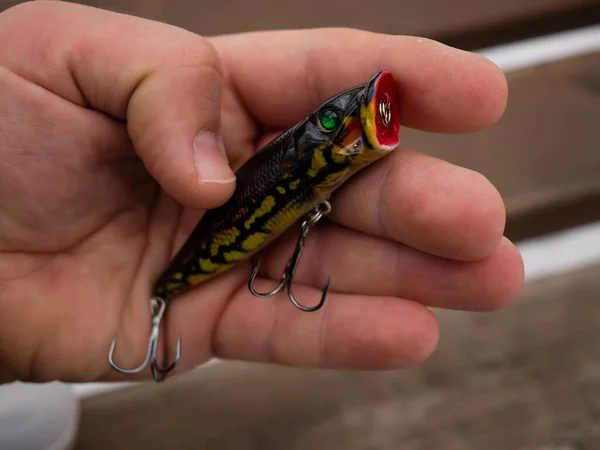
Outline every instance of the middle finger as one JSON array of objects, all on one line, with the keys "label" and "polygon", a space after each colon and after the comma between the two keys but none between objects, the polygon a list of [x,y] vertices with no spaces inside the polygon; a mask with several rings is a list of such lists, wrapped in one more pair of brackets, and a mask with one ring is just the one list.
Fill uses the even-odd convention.
[{"label": "middle finger", "polygon": [[330,217],[339,224],[362,232],[404,243],[428,253],[456,260],[477,260],[491,255],[502,237],[505,223],[505,207],[500,194],[485,177],[474,171],[406,149],[397,149],[358,174],[341,187],[332,200],[333,207]]}]

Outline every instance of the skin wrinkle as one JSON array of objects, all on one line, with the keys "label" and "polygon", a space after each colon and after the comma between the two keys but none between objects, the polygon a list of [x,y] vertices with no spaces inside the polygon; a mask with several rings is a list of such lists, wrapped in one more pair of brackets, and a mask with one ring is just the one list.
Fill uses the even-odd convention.
[{"label": "skin wrinkle", "polygon": [[[223,88],[224,92],[228,86],[231,97],[244,116],[253,122],[258,123],[257,118],[253,115],[240,93],[239,89],[230,73],[224,71],[223,80]],[[252,128],[251,134],[246,141],[250,142],[248,151],[242,149],[241,154],[235,152],[233,159],[229,156],[231,152],[226,152],[230,165],[233,170],[237,170],[246,160],[246,154],[255,154],[259,149],[256,144],[259,137],[258,126]],[[222,111],[221,116],[222,118],[226,117],[226,111]],[[224,97],[223,105],[225,105],[225,95]],[[222,129],[220,134],[224,134]],[[228,146],[225,145],[226,151]]]},{"label": "skin wrinkle", "polygon": [[[42,86],[35,84],[25,78],[17,73],[9,70],[12,75],[21,80],[29,87],[34,87],[44,92],[44,96],[49,94],[53,99],[53,101],[57,101],[65,106],[83,109],[91,121],[92,116],[88,116],[93,113],[93,118],[97,120],[110,120],[112,125],[118,126],[118,123],[100,111],[92,110],[84,106],[73,103],[67,100]],[[42,158],[48,158],[62,160],[68,160],[73,161],[74,157],[79,159],[83,158],[84,161],[90,163],[108,161],[119,161],[123,159],[131,158],[131,154],[126,154],[122,155],[109,153],[110,157],[106,158],[107,152],[94,153],[86,152],[68,156],[43,153],[37,153],[35,157]],[[11,148],[8,144],[4,143],[2,149]],[[35,123],[37,128],[43,127],[43,124]],[[49,130],[54,129],[50,124],[46,128]],[[21,149],[21,147],[12,147],[16,149]]]},{"label": "skin wrinkle", "polygon": [[327,367],[327,363],[331,364],[332,358],[328,348],[328,329],[327,325],[330,319],[330,306],[328,301],[325,301],[320,311],[321,317],[318,326],[318,340],[316,360],[316,365],[322,367]]},{"label": "skin wrinkle", "polygon": [[[106,219],[98,221],[98,226],[91,229],[86,233],[82,234],[80,238],[67,245],[65,244],[57,245],[57,249],[48,250],[45,252],[37,252],[44,254],[54,254],[60,251],[60,252],[69,253],[76,249],[78,245],[90,239],[119,217],[132,209],[133,205],[124,205],[123,207],[108,215]],[[6,253],[6,250],[0,248],[0,253]],[[32,253],[19,250],[18,252],[31,254]]]},{"label": "skin wrinkle", "polygon": [[380,190],[380,195],[379,200],[376,204],[374,213],[378,224],[380,234],[387,237],[393,236],[387,224],[389,222],[384,211],[389,211],[391,208],[383,208],[389,198],[391,197],[388,193],[392,185],[390,176],[395,173],[396,163],[394,160],[394,164],[389,164],[383,180],[383,186]]},{"label": "skin wrinkle", "polygon": [[278,361],[277,356],[276,341],[276,328],[280,307],[278,304],[275,304],[273,310],[272,319],[270,323],[269,330],[266,335],[266,339],[264,343],[264,352],[265,362],[270,363],[277,363]]},{"label": "skin wrinkle", "polygon": [[[220,311],[216,316],[211,334],[209,345],[210,353],[216,357],[224,356],[227,352],[222,349],[226,346],[219,342],[222,336],[219,331],[222,327],[222,323],[230,308],[236,302],[238,298],[243,297],[247,287],[247,280],[243,280],[237,286],[233,288],[229,300],[223,302],[223,306]],[[275,327],[277,320],[277,314],[278,308],[277,303],[270,303],[273,304],[271,317],[272,317],[271,323],[265,337],[265,341],[262,346],[265,349],[261,352],[266,363],[276,363],[275,353],[276,354],[274,345],[276,340],[272,338],[276,335],[275,331]],[[256,280],[264,281],[263,277]]]},{"label": "skin wrinkle", "polygon": [[[114,108],[98,108],[99,101],[98,86],[88,80],[93,80],[97,69],[94,64],[101,56],[99,49],[102,36],[93,35],[77,41],[67,50],[68,59],[67,62],[67,74],[78,88],[84,102],[94,109],[98,109],[118,120],[125,120],[124,115],[110,110]],[[115,91],[123,94],[119,101],[120,107],[115,108],[118,111],[124,111],[130,100],[131,96],[143,79],[149,75],[155,68],[150,66],[141,71],[138,67],[139,72],[135,80],[125,80],[128,82],[124,87],[122,77],[117,78],[114,83],[113,92],[107,93],[107,97],[114,94]],[[129,84],[128,89],[122,90]],[[107,102],[105,106],[109,106]]]},{"label": "skin wrinkle", "polygon": [[[38,265],[36,265],[29,271],[6,279],[4,274],[0,272],[0,285],[15,282],[22,278],[29,277],[35,275],[39,271],[43,269],[49,262],[51,257],[53,256],[54,252],[42,253],[44,252],[39,252],[33,255],[36,259],[40,259],[43,256],[45,256]],[[25,254],[32,255],[28,252],[16,251],[2,251],[1,253],[5,255],[21,255]],[[0,293],[2,293],[1,289]]]},{"label": "skin wrinkle", "polygon": [[72,81],[79,96],[79,101],[76,103],[70,102],[73,104],[87,109],[91,109],[93,107],[87,99],[76,75],[76,71],[75,69],[76,65],[74,61],[74,52],[68,52],[66,59],[66,67]]},{"label": "skin wrinkle", "polygon": [[[49,89],[39,84],[34,81],[29,79],[25,76],[5,66],[0,65],[0,69],[5,69],[9,73],[19,79],[25,82],[28,87],[33,87],[37,90],[41,90],[46,94],[50,94],[54,101],[63,102],[74,106],[78,106],[88,109],[80,105],[75,104]],[[0,70],[0,76],[3,76],[2,72]]]},{"label": "skin wrinkle", "polygon": [[[155,183],[155,200],[153,204],[148,210],[146,231],[144,235],[145,245],[134,274],[126,296],[127,302],[121,302],[122,307],[119,315],[121,322],[126,321],[132,314],[125,314],[126,309],[132,307],[132,301],[139,297],[141,302],[147,303],[149,299],[143,296],[137,296],[138,291],[147,291],[146,287],[150,285],[153,278],[159,275],[158,271],[144,271],[144,265],[148,263],[149,253],[156,253],[156,245],[151,236],[156,227],[156,222],[160,220],[161,214],[157,210],[162,206],[161,201],[168,197]],[[122,357],[128,355],[123,353],[123,348],[137,348],[127,344],[133,340],[126,337],[131,335],[127,332],[129,327],[125,327],[125,333],[117,337],[117,350],[115,356],[118,365],[123,365],[122,361],[132,361],[131,366],[138,366],[141,356],[136,354],[130,359]],[[166,314],[159,344],[158,354],[163,355],[170,322],[170,315]],[[115,373],[110,366],[106,366],[100,378],[110,379],[115,377]],[[149,320],[144,320],[145,329],[140,332],[140,336],[143,341],[150,331]],[[178,222],[169,227],[169,233],[175,238],[179,226]],[[144,306],[139,309],[150,318],[148,307]],[[168,262],[170,254],[167,250],[164,259]],[[140,349],[140,355],[145,355],[146,347]],[[141,374],[132,377],[136,380],[141,379]],[[178,211],[183,211],[182,207],[178,205]],[[107,350],[109,341],[103,347]],[[160,231],[165,231],[161,227]],[[113,335],[108,337],[112,339]]]},{"label": "skin wrinkle", "polygon": [[[51,93],[60,98],[72,103],[77,106],[85,108],[87,107],[81,91],[79,90],[79,86],[75,85],[75,89],[78,95],[79,93],[79,98],[72,98],[74,93],[71,89],[67,90],[69,94],[67,99],[57,92],[46,86],[45,80],[39,80],[43,82],[37,82],[34,80],[29,78],[23,73],[19,73],[18,76],[19,76],[28,82],[41,88]],[[56,66],[62,65],[68,69],[69,64],[68,55],[64,49],[61,49],[61,52],[56,52],[57,60],[64,60],[64,63],[57,62]],[[28,3],[24,3],[16,6],[12,9],[22,8],[28,9]],[[49,58],[44,55],[40,59],[47,63],[50,63]],[[30,72],[28,67],[21,67],[21,69]],[[33,75],[34,71],[31,71],[31,75]],[[56,44],[56,41],[51,43]],[[30,1],[29,5],[31,5]]]},{"label": "skin wrinkle", "polygon": [[[152,254],[147,256],[151,262],[147,263],[150,267],[147,271],[147,279],[154,280],[158,278],[165,265],[169,263],[176,251],[176,245],[181,225],[184,209],[181,205],[176,202],[156,184],[157,195],[148,226],[149,239],[147,251]],[[165,222],[165,216],[174,217],[178,217],[173,221]],[[164,242],[157,242],[156,235],[161,238],[165,237]]]},{"label": "skin wrinkle", "polygon": [[[170,241],[168,257],[167,262],[176,255],[177,251],[179,251],[179,246],[176,247],[177,240],[178,238],[178,234],[177,230],[180,229],[183,216],[185,208],[179,204],[179,211],[178,213],[179,217],[178,222],[178,226],[173,228],[173,235]],[[164,191],[160,191],[165,195],[168,195]]]},{"label": "skin wrinkle", "polygon": [[[220,80],[222,81],[224,77],[224,70],[221,55],[210,40],[195,34],[191,34],[193,41],[197,41],[199,45],[182,45],[181,47],[183,60],[180,64],[175,66],[174,69],[181,68],[201,68],[203,67],[214,71]],[[191,60],[196,62],[185,62],[188,58],[188,54],[192,55]],[[191,51],[192,47],[194,50],[193,54]]]},{"label": "skin wrinkle", "polygon": [[[201,95],[202,97],[198,98],[198,100],[203,99],[208,103],[214,104],[212,108],[207,108],[208,112],[214,110],[218,110],[220,116],[220,110],[222,102],[220,94],[217,99],[213,97],[211,92],[207,90],[202,92]],[[221,74],[213,68],[208,66],[200,66],[199,64],[198,68],[203,67],[209,72],[214,72],[216,76],[216,84],[220,85],[221,87],[220,91],[224,90],[223,89],[224,80]],[[198,101],[198,106],[203,105],[204,106],[203,102]],[[196,73],[196,77],[200,78],[200,72]],[[219,130],[217,129],[212,131],[218,132]],[[216,127],[219,128],[219,126]]]},{"label": "skin wrinkle", "polygon": [[[89,364],[98,364],[105,361],[112,338],[117,337],[117,348],[115,354],[115,358],[118,364],[126,366],[138,366],[141,356],[145,355],[147,340],[150,330],[149,298],[143,295],[137,295],[141,285],[147,285],[148,278],[140,274],[140,269],[143,264],[147,249],[146,247],[128,269],[131,274],[131,283],[125,286],[122,293],[108,299],[112,308],[119,308],[119,314],[111,319],[107,317],[107,322],[114,326],[107,326],[103,341],[97,343],[96,348],[101,356]],[[115,375],[111,368],[102,364],[104,371],[104,376]],[[143,324],[142,330],[132,331],[131,325],[135,323]],[[137,353],[138,346],[129,344],[143,341],[143,348]],[[164,337],[159,343],[159,355],[162,354],[164,346],[162,341]],[[115,328],[116,325],[126,322],[129,326]],[[147,221],[152,220],[149,212],[146,216]],[[113,333],[107,330],[122,330]],[[146,233],[143,239],[146,243]],[[103,370],[96,370],[97,373]]]},{"label": "skin wrinkle", "polygon": [[[518,292],[517,287],[522,285],[524,281],[524,267],[522,258],[518,257],[515,265],[510,266],[506,265],[498,267],[497,272],[498,275],[493,283],[484,284],[480,297],[488,299],[486,306],[485,311],[490,312],[497,311],[507,306],[513,298],[517,296]],[[514,244],[504,237],[501,240],[509,244],[510,250],[517,254],[519,254]],[[505,279],[515,278],[520,280],[512,285],[504,282]],[[502,282],[497,281],[502,279]],[[506,253],[508,250],[504,250]]]},{"label": "skin wrinkle", "polygon": [[305,51],[304,62],[304,70],[305,72],[303,78],[305,85],[305,92],[310,93],[310,100],[307,105],[314,105],[315,108],[319,103],[321,98],[323,98],[321,91],[320,93],[319,85],[316,81],[314,66],[315,65],[314,48],[315,47],[311,46]]},{"label": "skin wrinkle", "polygon": [[233,62],[228,52],[222,52],[220,55],[222,69],[223,85],[229,87],[237,104],[247,117],[249,117],[253,123],[258,123],[257,118],[252,114],[251,110],[245,101],[240,91],[235,78],[231,71],[226,68],[225,62],[232,64]]},{"label": "skin wrinkle", "polygon": [[[129,130],[129,120],[127,120],[129,115],[129,108],[133,99],[135,95],[149,79],[155,72],[147,71],[140,75],[136,83],[132,87],[129,93],[123,100],[125,104],[125,113],[124,117],[115,116],[114,118],[122,121],[126,122]],[[106,114],[110,115],[109,113]]]},{"label": "skin wrinkle", "polygon": [[[406,265],[402,263],[406,256],[400,251],[396,251],[394,254],[394,259],[392,265],[395,268],[394,273],[402,273],[402,268]],[[391,294],[397,297],[403,297],[402,292],[403,294],[403,289],[406,290],[406,284],[402,285],[400,282],[396,282],[394,292]],[[404,244],[396,243],[396,246],[401,246]],[[414,300],[418,301],[417,297]]]}]

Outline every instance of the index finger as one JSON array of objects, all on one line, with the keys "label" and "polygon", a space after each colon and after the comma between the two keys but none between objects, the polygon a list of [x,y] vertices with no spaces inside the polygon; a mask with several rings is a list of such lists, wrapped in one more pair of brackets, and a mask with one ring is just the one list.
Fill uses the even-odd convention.
[{"label": "index finger", "polygon": [[390,70],[398,81],[402,99],[401,113],[403,125],[428,131],[449,133],[476,131],[487,127],[499,119],[506,107],[507,87],[504,75],[492,62],[477,54],[452,48],[432,40],[414,37],[388,35],[349,29],[318,29],[311,30],[274,31],[216,37],[211,40],[225,61],[228,75],[249,111],[257,120],[269,126],[286,127],[304,117],[325,100],[343,90],[366,82],[370,75],[382,69]]}]

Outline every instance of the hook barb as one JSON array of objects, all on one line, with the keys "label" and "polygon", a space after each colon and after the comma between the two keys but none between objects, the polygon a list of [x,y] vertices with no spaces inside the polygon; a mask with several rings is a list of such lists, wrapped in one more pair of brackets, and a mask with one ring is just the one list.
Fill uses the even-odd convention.
[{"label": "hook barb", "polygon": [[181,337],[178,337],[176,345],[176,356],[174,361],[170,364],[160,367],[157,361],[157,354],[159,345],[160,331],[161,324],[166,308],[166,302],[162,298],[154,297],[150,302],[152,316],[151,319],[151,328],[145,357],[141,364],[137,367],[132,369],[125,369],[120,367],[115,363],[113,358],[116,345],[116,336],[112,341],[109,351],[108,360],[112,368],[118,372],[123,374],[130,375],[139,373],[143,370],[150,364],[153,378],[158,382],[163,381],[168,373],[175,368],[179,361],[181,356]]},{"label": "hook barb", "polygon": [[262,293],[256,291],[253,285],[260,268],[261,260],[257,262],[251,275],[248,282],[248,287],[250,291],[254,296],[262,298],[272,296],[282,291],[284,287],[287,289],[288,297],[292,304],[297,308],[306,312],[312,312],[321,308],[325,301],[330,282],[330,277],[322,290],[322,294],[318,304],[312,307],[305,306],[299,303],[293,294],[292,289],[292,282],[304,248],[304,243],[307,235],[310,229],[317,224],[320,219],[331,211],[331,204],[326,200],[314,209],[309,214],[303,222],[301,226],[301,232],[293,253],[285,268],[278,286],[270,292]]}]

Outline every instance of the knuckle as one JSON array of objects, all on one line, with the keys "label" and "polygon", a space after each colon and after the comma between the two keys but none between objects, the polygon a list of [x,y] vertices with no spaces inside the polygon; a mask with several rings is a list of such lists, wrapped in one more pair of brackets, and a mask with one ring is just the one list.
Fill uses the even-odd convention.
[{"label": "knuckle", "polygon": [[182,41],[178,52],[176,66],[183,68],[194,68],[202,70],[209,69],[213,71],[221,78],[223,69],[220,56],[217,50],[208,39],[190,32],[186,38]]}]

